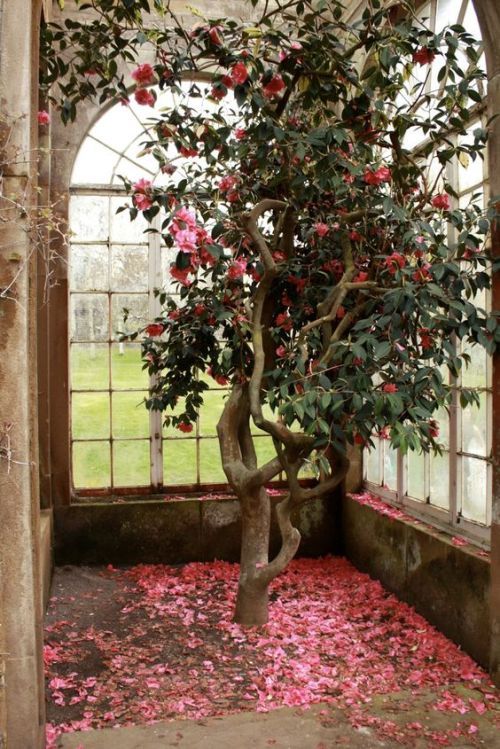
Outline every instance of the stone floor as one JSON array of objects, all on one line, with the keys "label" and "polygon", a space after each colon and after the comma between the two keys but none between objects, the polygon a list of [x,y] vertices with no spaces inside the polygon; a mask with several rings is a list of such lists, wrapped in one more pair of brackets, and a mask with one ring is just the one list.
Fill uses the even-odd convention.
[{"label": "stone floor", "polygon": [[[332,749],[337,746],[352,749],[391,749],[408,745],[416,749],[433,749],[443,745],[440,741],[423,737],[423,731],[441,731],[454,727],[457,716],[425,710],[424,700],[419,699],[412,709],[401,708],[401,695],[386,695],[375,711],[382,717],[389,718],[399,724],[420,723],[423,729],[416,729],[412,743],[394,741],[390,738],[379,738],[372,729],[364,726],[357,729],[351,726],[342,711],[323,705],[317,705],[307,710],[286,708],[266,713],[242,713],[199,721],[181,720],[140,727],[113,729],[67,734],[60,738],[58,746],[62,749],[166,749],[172,747],[183,749]],[[447,745],[455,748],[480,747],[495,749],[500,746],[500,730],[490,715],[475,716],[474,724],[478,729],[469,739],[461,736]]]}]

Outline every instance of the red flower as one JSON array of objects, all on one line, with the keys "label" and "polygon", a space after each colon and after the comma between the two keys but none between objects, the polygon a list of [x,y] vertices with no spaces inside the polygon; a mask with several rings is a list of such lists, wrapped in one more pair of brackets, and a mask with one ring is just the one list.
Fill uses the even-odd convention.
[{"label": "red flower", "polygon": [[336,317],[339,319],[343,319],[341,318],[345,317],[346,312],[345,308],[341,305],[340,305],[337,310]]},{"label": "red flower", "polygon": [[136,82],[139,87],[149,86],[154,81],[155,77],[154,71],[152,67],[148,62],[143,64],[139,65],[136,69],[132,71],[131,76]]},{"label": "red flower", "polygon": [[193,426],[191,423],[182,421],[177,425],[177,429],[185,433],[189,433],[193,431]]},{"label": "red flower", "polygon": [[354,444],[362,446],[364,446],[366,442],[365,438],[360,434],[358,432],[354,437]]},{"label": "red flower", "polygon": [[327,224],[320,222],[319,222],[314,225],[314,230],[316,234],[320,237],[324,237],[329,232],[329,228]]},{"label": "red flower", "polygon": [[263,88],[263,93],[266,98],[272,98],[278,95],[284,89],[286,85],[281,75],[276,73],[268,82]]},{"label": "red flower", "polygon": [[443,194],[438,194],[432,198],[431,203],[432,206],[438,209],[449,210],[451,206],[451,203],[449,195],[445,193],[441,193]]},{"label": "red flower", "polygon": [[199,303],[194,306],[193,311],[194,315],[198,316],[202,316],[205,312],[206,308],[204,304]]},{"label": "red flower", "polygon": [[231,280],[235,280],[242,277],[246,273],[247,263],[244,259],[236,259],[229,267],[227,273],[227,277]]},{"label": "red flower", "polygon": [[243,140],[246,136],[246,130],[243,128],[236,128],[234,132],[235,138],[238,140]]},{"label": "red flower", "polygon": [[363,178],[366,183],[372,185],[379,185],[385,182],[389,182],[391,179],[391,170],[387,167],[383,166],[374,171],[368,168],[365,171]]},{"label": "red flower", "polygon": [[276,351],[276,355],[278,358],[282,358],[286,356],[287,352],[285,346],[281,345],[277,347]]},{"label": "red flower", "polygon": [[190,266],[184,269],[177,268],[175,265],[171,265],[170,270],[170,274],[172,278],[176,280],[180,283],[185,286],[190,286],[191,282],[188,278],[189,273],[193,271],[193,268]]},{"label": "red flower", "polygon": [[139,88],[134,92],[134,97],[137,103],[141,105],[154,107],[155,102],[155,98],[154,94],[150,91],[144,88]]},{"label": "red flower", "polygon": [[353,230],[349,233],[349,237],[351,241],[355,241],[357,242],[362,241],[363,237],[360,233],[355,230]]},{"label": "red flower", "polygon": [[425,282],[431,278],[430,269],[430,264],[426,263],[415,270],[412,275],[412,279],[416,282]]},{"label": "red flower", "polygon": [[388,427],[383,427],[378,433],[378,437],[385,440],[390,439],[390,433]]},{"label": "red flower", "polygon": [[354,283],[362,283],[368,280],[368,273],[364,271],[360,271],[357,275],[353,280]]},{"label": "red flower", "polygon": [[245,83],[248,78],[248,71],[244,63],[240,61],[235,64],[231,70],[231,78],[234,85],[241,85]]},{"label": "red flower", "polygon": [[39,125],[47,125],[50,123],[51,117],[50,119],[50,115],[46,110],[42,110],[37,113],[37,120]]},{"label": "red flower", "polygon": [[192,157],[198,156],[198,152],[196,148],[192,148],[186,147],[181,145],[178,150],[179,150],[180,154],[187,158]]},{"label": "red flower", "polygon": [[290,331],[292,327],[292,321],[290,317],[287,313],[279,313],[275,319],[276,326],[281,328],[285,331]]},{"label": "red flower", "polygon": [[393,393],[397,392],[398,389],[396,384],[394,383],[384,383],[383,387],[382,388],[383,392],[389,393]]},{"label": "red flower", "polygon": [[211,41],[215,46],[222,46],[222,38],[220,34],[221,28],[220,26],[214,26],[209,29],[208,34]]},{"label": "red flower", "polygon": [[432,348],[433,344],[433,339],[431,334],[428,328],[420,328],[418,332],[420,340],[420,344],[424,350],[427,349]]},{"label": "red flower", "polygon": [[146,328],[146,332],[148,336],[153,337],[159,336],[163,333],[164,327],[161,323],[150,323]]},{"label": "red flower", "polygon": [[429,434],[433,439],[437,439],[439,436],[439,425],[437,421],[433,419],[432,418],[429,422]]},{"label": "red flower", "polygon": [[179,319],[179,318],[181,314],[181,310],[179,309],[174,309],[169,312],[167,316],[168,316],[168,318],[175,321],[175,320]]},{"label": "red flower", "polygon": [[400,253],[394,252],[385,259],[385,264],[390,274],[395,275],[398,269],[402,269],[406,263],[405,259]]},{"label": "red flower", "polygon": [[435,57],[435,52],[426,47],[422,47],[413,53],[412,59],[414,63],[418,63],[420,65],[431,64]]},{"label": "red flower", "polygon": [[225,97],[227,94],[227,89],[226,89],[220,85],[216,85],[212,87],[211,92],[210,94],[212,98],[218,100],[218,101]]}]

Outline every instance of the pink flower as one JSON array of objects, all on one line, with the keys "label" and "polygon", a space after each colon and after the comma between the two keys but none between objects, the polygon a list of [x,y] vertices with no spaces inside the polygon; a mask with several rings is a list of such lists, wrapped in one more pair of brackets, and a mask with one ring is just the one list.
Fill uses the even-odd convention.
[{"label": "pink flower", "polygon": [[245,83],[248,78],[248,71],[244,63],[240,61],[233,66],[231,70],[231,78],[234,85],[241,85]]},{"label": "pink flower", "polygon": [[413,53],[412,59],[414,63],[418,63],[420,65],[431,64],[435,57],[435,53],[427,47],[422,47]]},{"label": "pink flower", "polygon": [[179,229],[175,235],[175,240],[178,247],[181,252],[188,253],[192,253],[196,248],[196,243],[197,237],[196,232],[190,229]]},{"label": "pink flower", "polygon": [[420,267],[415,270],[412,274],[412,279],[416,282],[425,282],[431,278],[430,266],[427,262]]},{"label": "pink flower", "polygon": [[189,433],[193,431],[193,425],[188,422],[182,421],[177,425],[177,429],[185,433]]},{"label": "pink flower", "polygon": [[319,222],[314,225],[314,230],[316,234],[320,237],[324,237],[329,232],[329,228],[327,224],[320,222]]},{"label": "pink flower", "polygon": [[246,136],[246,130],[243,128],[236,128],[234,132],[235,138],[238,140],[243,140]]},{"label": "pink flower", "polygon": [[47,111],[43,110],[42,110],[37,113],[37,120],[39,125],[47,125],[49,124],[51,120],[50,115]]},{"label": "pink flower", "polygon": [[146,328],[146,332],[148,336],[153,337],[159,336],[163,333],[164,327],[161,323],[150,323]]},{"label": "pink flower", "polygon": [[144,211],[149,209],[152,205],[151,190],[152,192],[152,182],[144,178],[143,178],[134,183],[133,186],[134,194],[132,199],[135,206],[140,210]]},{"label": "pink flower", "polygon": [[134,97],[136,101],[140,105],[149,106],[153,107],[155,103],[155,98],[154,94],[150,91],[144,88],[138,88],[134,93]]},{"label": "pink flower", "polygon": [[242,277],[246,273],[247,263],[244,259],[237,259],[231,263],[227,271],[227,277],[231,280],[235,280]]},{"label": "pink flower", "polygon": [[284,89],[286,85],[281,75],[276,73],[263,87],[263,93],[266,98],[272,98],[278,95]]},{"label": "pink flower", "polygon": [[406,263],[405,259],[400,253],[394,252],[390,255],[385,258],[385,264],[390,274],[395,275],[398,269],[402,269]]},{"label": "pink flower", "polygon": [[389,182],[391,179],[391,172],[389,168],[384,166],[380,166],[377,170],[373,171],[368,168],[365,170],[363,178],[366,184],[375,185],[379,185],[385,182]]},{"label": "pink flower", "polygon": [[277,347],[276,351],[276,355],[278,358],[282,358],[286,356],[287,352],[285,346],[281,345]]},{"label": "pink flower", "polygon": [[451,204],[450,197],[445,193],[441,193],[443,194],[438,194],[432,198],[431,203],[432,206],[438,209],[446,210],[450,210]]},{"label": "pink flower", "polygon": [[397,392],[398,389],[396,384],[394,383],[384,383],[383,387],[382,388],[383,392],[388,393],[393,393]]},{"label": "pink flower", "polygon": [[145,63],[140,65],[132,71],[131,76],[136,82],[139,87],[149,86],[154,81],[155,77],[154,71],[152,67],[149,63]]},{"label": "pink flower", "polygon": [[173,233],[177,230],[178,231],[181,227],[178,226],[179,221],[183,222],[186,226],[192,229],[196,228],[196,216],[194,211],[188,209],[187,207],[183,206],[176,213],[174,217],[174,224],[177,225],[177,229],[175,230],[172,229]]}]

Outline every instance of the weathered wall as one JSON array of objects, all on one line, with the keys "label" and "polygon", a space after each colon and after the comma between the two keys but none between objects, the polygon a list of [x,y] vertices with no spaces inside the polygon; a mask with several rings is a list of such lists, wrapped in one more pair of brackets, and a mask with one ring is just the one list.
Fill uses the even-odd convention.
[{"label": "weathered wall", "polygon": [[[57,564],[92,564],[177,563],[214,560],[239,561],[241,526],[239,504],[234,500],[187,500],[159,501],[149,500],[111,504],[107,503],[81,504],[58,508],[55,512],[55,551]],[[336,501],[324,499],[308,503],[298,510],[294,520],[302,535],[299,556],[315,556],[337,552],[340,544]],[[279,549],[279,533],[274,519],[271,540],[271,551],[274,555]]]},{"label": "weathered wall", "polygon": [[391,518],[383,515],[371,508],[346,497],[343,501],[342,514],[342,538],[346,555],[359,569],[380,580],[385,587],[410,604],[432,624],[458,644],[487,670],[490,662],[490,561],[473,551],[452,545],[449,535],[423,527],[421,523]]},{"label": "weathered wall", "polygon": [[36,289],[33,246],[26,231],[29,211],[25,217],[14,205],[17,200],[29,207],[35,204],[36,164],[36,119],[31,116],[36,111],[38,55],[38,34],[41,2],[3,0],[0,32],[1,66],[2,74],[0,94],[4,134],[13,122],[6,156],[7,163],[0,206],[4,220],[0,253],[0,286],[4,289],[10,285],[11,299],[0,300],[0,432],[4,431],[3,448],[7,446],[6,429],[12,450],[11,461],[4,450],[0,458],[1,519],[0,524],[0,563],[2,650],[5,655],[5,716],[3,728],[8,746],[14,749],[37,749],[44,745],[44,713],[42,660],[41,655],[42,613],[39,578],[39,503],[37,474],[36,371],[35,305]]}]

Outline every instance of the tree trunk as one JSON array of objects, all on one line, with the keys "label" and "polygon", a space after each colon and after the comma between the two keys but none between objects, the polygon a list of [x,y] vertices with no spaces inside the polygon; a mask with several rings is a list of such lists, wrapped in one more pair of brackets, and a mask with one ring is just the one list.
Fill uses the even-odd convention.
[{"label": "tree trunk", "polygon": [[262,576],[258,576],[258,571],[268,564],[270,527],[270,499],[264,487],[255,488],[255,495],[240,497],[240,501],[242,513],[242,536],[240,566],[240,573],[234,618],[235,622],[250,626],[265,624],[268,620],[268,582],[262,580]]}]

